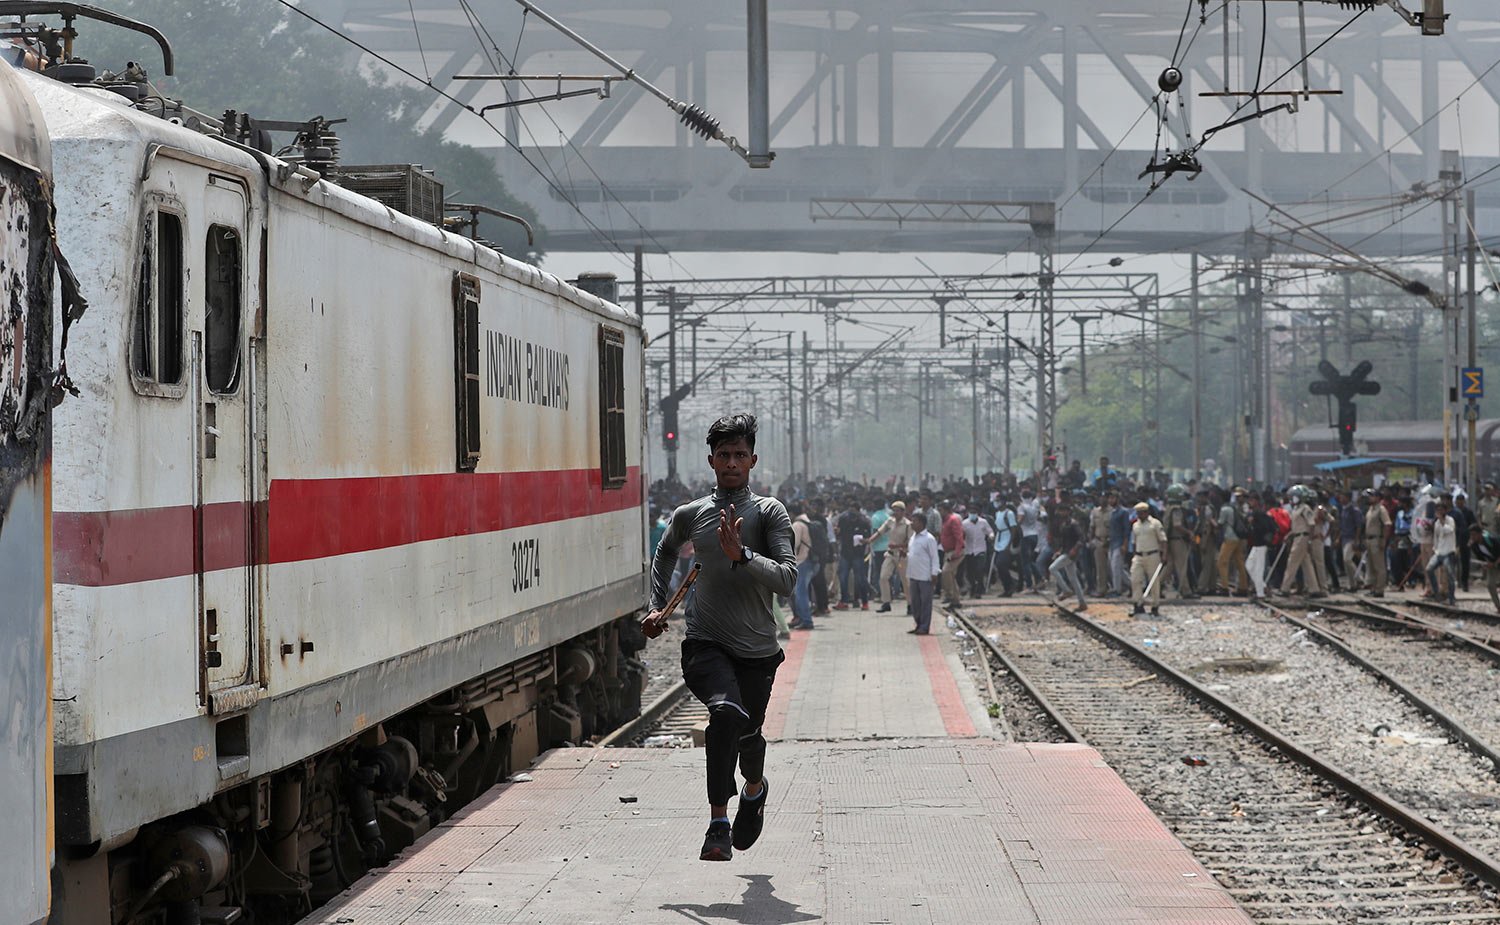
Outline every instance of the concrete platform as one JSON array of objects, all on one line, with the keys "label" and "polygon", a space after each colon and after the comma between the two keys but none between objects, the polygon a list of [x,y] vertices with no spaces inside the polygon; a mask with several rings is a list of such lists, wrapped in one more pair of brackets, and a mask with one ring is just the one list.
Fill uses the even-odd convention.
[{"label": "concrete platform", "polygon": [[526,781],[501,784],[422,840],[393,865],[369,875],[306,921],[323,925],[471,925],[475,923],[1053,923],[1060,925],[1135,923],[1247,924],[1250,919],[1089,747],[1001,743],[988,735],[987,718],[947,639],[905,635],[911,624],[900,616],[849,612],[826,620],[828,627],[793,637],[768,717],[767,731],[776,733],[766,766],[773,793],[761,842],[724,864],[696,860],[707,819],[701,750],[567,749],[544,754]]},{"label": "concrete platform", "polygon": [[835,739],[906,736],[967,736],[992,734],[989,717],[948,636],[941,613],[933,618],[933,635],[913,636],[905,632],[915,626],[898,600],[895,612],[847,611],[820,618],[815,631],[797,631],[785,645],[787,659],[778,673],[765,729],[768,739]]}]

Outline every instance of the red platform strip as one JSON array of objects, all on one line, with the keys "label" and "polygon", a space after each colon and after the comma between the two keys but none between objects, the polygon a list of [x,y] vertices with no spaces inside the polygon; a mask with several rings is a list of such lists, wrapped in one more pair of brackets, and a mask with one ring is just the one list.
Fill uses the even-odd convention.
[{"label": "red platform strip", "polygon": [[978,733],[965,707],[956,682],[945,658],[937,638],[930,635],[918,637],[923,661],[930,680],[934,699],[947,734],[953,737],[973,737]]},{"label": "red platform strip", "polygon": [[768,739],[779,739],[784,730],[789,706],[799,678],[808,644],[810,632],[794,630],[784,649],[786,658],[778,670],[763,725],[763,735]]},{"label": "red platform strip", "polygon": [[493,532],[629,509],[640,505],[640,469],[631,467],[624,487],[604,492],[598,469],[363,478],[272,481],[269,502],[263,506],[265,536],[252,556],[249,521],[254,505],[246,502],[95,512],[57,512],[54,516],[55,580],[63,585],[106,586],[190,575],[196,572],[330,557],[439,539]]}]

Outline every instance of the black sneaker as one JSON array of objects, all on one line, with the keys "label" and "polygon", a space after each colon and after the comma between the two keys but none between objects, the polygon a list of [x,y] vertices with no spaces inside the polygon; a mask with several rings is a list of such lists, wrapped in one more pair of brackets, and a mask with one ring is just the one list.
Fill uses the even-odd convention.
[{"label": "black sneaker", "polygon": [[708,829],[700,856],[700,860],[709,861],[730,861],[733,855],[732,840],[732,828],[729,822],[716,821],[711,823]]},{"label": "black sneaker", "polygon": [[763,776],[761,794],[756,798],[750,801],[741,794],[733,824],[733,847],[737,850],[746,850],[753,846],[760,836],[763,827],[764,813],[768,795],[768,783]]}]

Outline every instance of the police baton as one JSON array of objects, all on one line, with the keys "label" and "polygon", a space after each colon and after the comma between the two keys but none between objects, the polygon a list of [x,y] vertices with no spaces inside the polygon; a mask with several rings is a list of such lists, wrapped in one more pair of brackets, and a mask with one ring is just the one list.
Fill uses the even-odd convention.
[{"label": "police baton", "polygon": [[1142,599],[1144,599],[1151,596],[1152,592],[1158,581],[1165,565],[1165,560],[1161,560],[1157,566],[1151,578],[1143,592]]}]

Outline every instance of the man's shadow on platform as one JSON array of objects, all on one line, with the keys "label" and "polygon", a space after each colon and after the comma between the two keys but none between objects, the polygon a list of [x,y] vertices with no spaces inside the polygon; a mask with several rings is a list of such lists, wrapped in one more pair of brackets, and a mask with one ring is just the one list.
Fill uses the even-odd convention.
[{"label": "man's shadow on platform", "polygon": [[799,907],[775,896],[770,875],[738,875],[749,883],[739,903],[717,903],[710,905],[675,903],[662,904],[659,908],[680,913],[691,920],[704,923],[714,920],[726,920],[745,925],[790,925],[817,920],[818,916],[801,912]]}]

